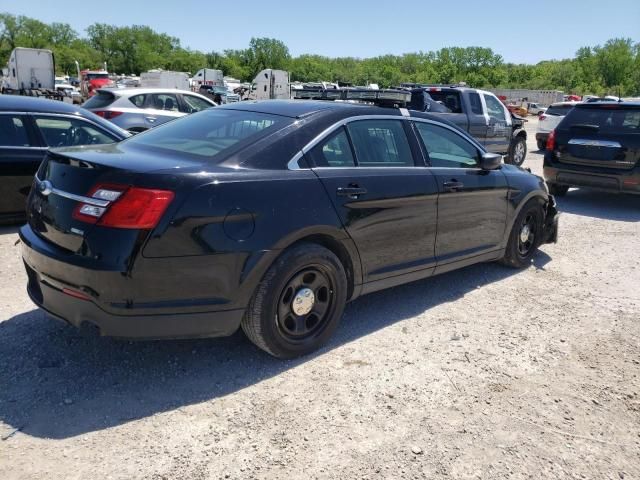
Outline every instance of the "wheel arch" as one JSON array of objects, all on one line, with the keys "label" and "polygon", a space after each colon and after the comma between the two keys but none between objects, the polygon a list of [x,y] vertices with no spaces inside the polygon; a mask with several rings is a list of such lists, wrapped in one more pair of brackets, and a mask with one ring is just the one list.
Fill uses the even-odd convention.
[{"label": "wheel arch", "polygon": [[547,192],[539,189],[536,189],[529,192],[521,198],[517,205],[512,212],[510,217],[507,222],[501,245],[501,248],[506,248],[512,229],[517,218],[521,211],[527,203],[533,199],[537,199],[544,208],[549,200]]}]

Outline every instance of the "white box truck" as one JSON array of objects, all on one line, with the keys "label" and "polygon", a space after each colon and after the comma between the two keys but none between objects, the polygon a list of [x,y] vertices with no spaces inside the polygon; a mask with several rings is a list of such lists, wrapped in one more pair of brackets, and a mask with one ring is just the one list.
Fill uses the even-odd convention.
[{"label": "white box truck", "polygon": [[2,93],[8,94],[38,96],[55,99],[63,100],[64,96],[55,90],[55,65],[53,53],[49,50],[17,47],[11,52],[2,84]]},{"label": "white box truck", "polygon": [[224,79],[223,72],[220,70],[204,68],[197,71],[192,80],[194,89],[196,91],[198,91],[199,87],[203,85],[219,86],[224,87]]},{"label": "white box truck", "polygon": [[183,72],[168,71],[160,70],[151,70],[140,75],[140,86],[144,88],[162,88],[186,90],[190,90],[189,78],[187,74]]},{"label": "white box truck", "polygon": [[251,86],[251,92],[248,99],[256,100],[277,99],[290,99],[291,95],[289,79],[289,73],[282,70],[264,69],[254,79]]},{"label": "white box truck", "polygon": [[54,89],[55,81],[55,70],[53,53],[49,50],[43,49],[21,48],[16,48],[10,54],[9,61],[7,66],[8,72],[6,83],[9,88],[16,90],[25,89]]}]

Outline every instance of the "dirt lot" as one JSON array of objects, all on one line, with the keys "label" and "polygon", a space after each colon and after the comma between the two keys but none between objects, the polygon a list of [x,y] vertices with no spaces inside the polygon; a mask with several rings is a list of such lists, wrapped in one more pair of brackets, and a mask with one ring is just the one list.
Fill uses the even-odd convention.
[{"label": "dirt lot", "polygon": [[[317,355],[290,362],[277,361],[255,349],[241,334],[226,339],[153,343],[125,343],[81,337],[74,329],[47,318],[28,300],[15,229],[0,229],[0,475],[2,479],[84,479],[333,478],[338,479],[411,478],[500,479],[539,478],[640,479],[640,198],[575,190],[559,202],[562,215],[559,244],[543,246],[532,267],[520,272],[489,263],[364,297],[349,305],[342,325],[332,343]],[[533,142],[534,121],[530,122],[529,154],[525,165],[539,172],[543,161]]]}]

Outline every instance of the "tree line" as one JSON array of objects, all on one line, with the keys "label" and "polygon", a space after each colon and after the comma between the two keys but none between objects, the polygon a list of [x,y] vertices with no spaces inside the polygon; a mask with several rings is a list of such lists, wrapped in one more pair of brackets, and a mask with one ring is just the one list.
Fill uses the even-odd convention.
[{"label": "tree line", "polygon": [[74,75],[76,59],[83,68],[96,68],[106,61],[109,71],[120,74],[136,74],[155,68],[194,73],[202,67],[220,69],[227,75],[249,82],[263,67],[288,70],[292,81],[331,81],[362,85],[373,83],[388,87],[404,82],[445,84],[463,82],[478,88],[520,88],[561,90],[568,93],[584,94],[640,96],[640,44],[628,38],[612,38],[603,45],[581,47],[571,59],[543,61],[533,65],[509,63],[491,49],[482,47],[449,47],[434,51],[379,56],[370,58],[338,57],[334,58],[311,54],[292,56],[287,46],[280,40],[268,38],[252,38],[248,48],[205,52],[182,47],[179,39],[140,25],[121,27],[99,23],[89,26],[84,37],[66,23],[45,23],[33,18],[2,13],[0,17],[0,65],[5,65],[12,49],[16,47],[47,48],[54,51],[58,73]]}]

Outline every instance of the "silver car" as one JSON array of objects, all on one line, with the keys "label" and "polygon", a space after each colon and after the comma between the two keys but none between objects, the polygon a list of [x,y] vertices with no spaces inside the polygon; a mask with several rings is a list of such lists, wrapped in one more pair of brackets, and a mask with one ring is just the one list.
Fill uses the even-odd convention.
[{"label": "silver car", "polygon": [[100,89],[85,103],[83,107],[123,128],[131,132],[140,132],[174,119],[209,108],[216,105],[213,101],[199,94],[175,89],[151,88],[126,88],[122,89]]}]

